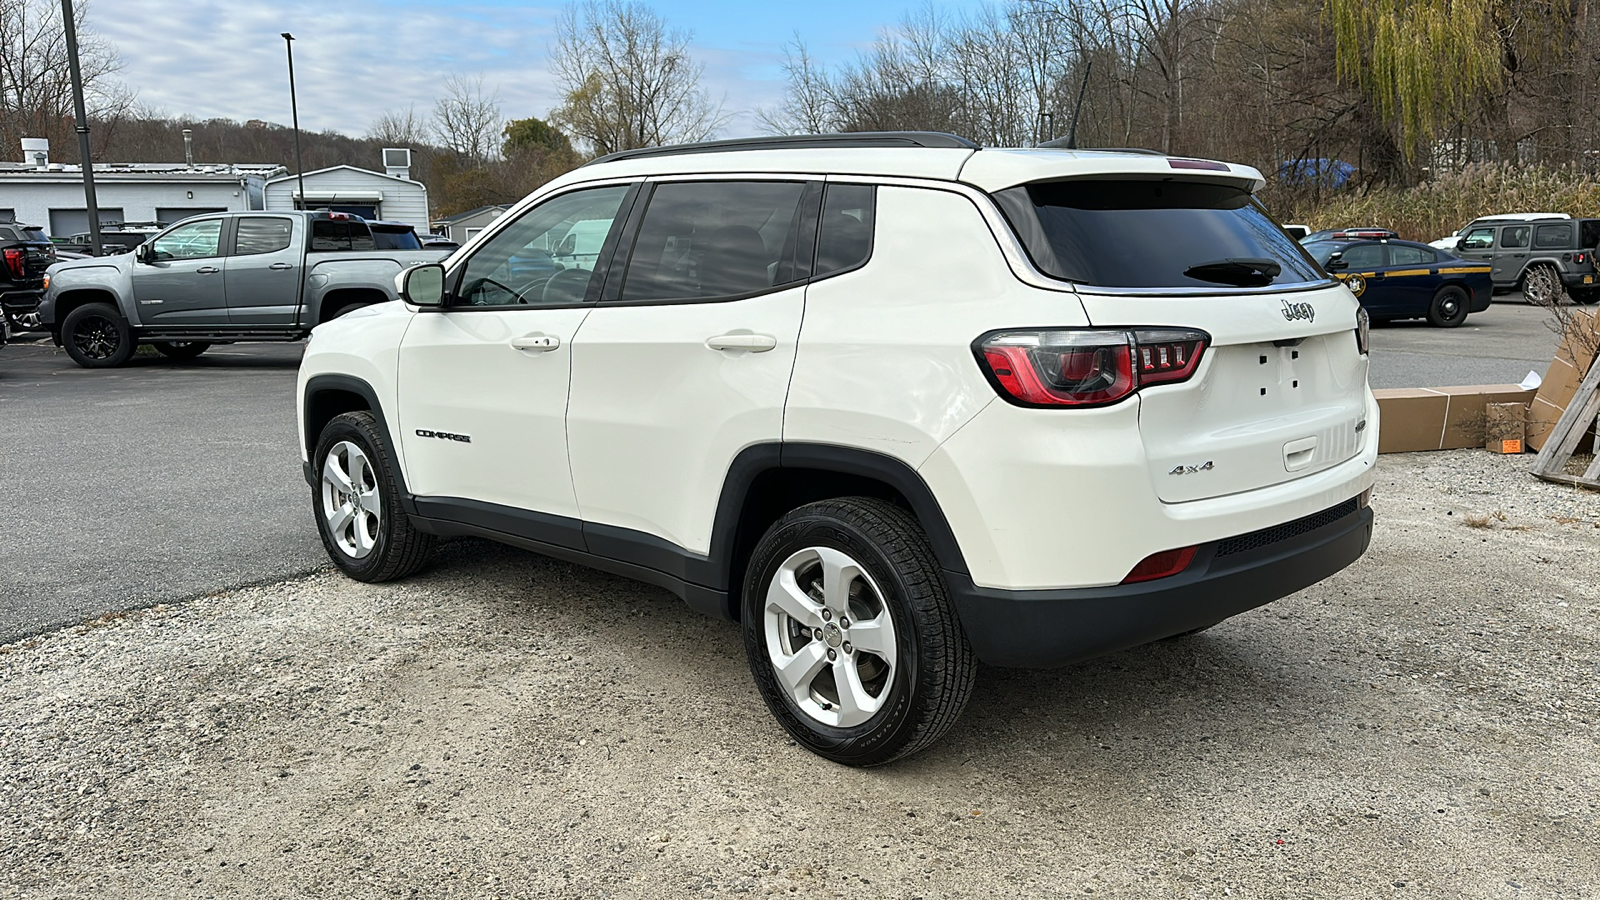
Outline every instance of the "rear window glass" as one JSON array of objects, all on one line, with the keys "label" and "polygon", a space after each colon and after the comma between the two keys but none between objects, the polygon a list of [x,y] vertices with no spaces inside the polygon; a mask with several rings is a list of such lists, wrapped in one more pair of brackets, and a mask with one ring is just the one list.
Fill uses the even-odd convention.
[{"label": "rear window glass", "polygon": [[33,241],[40,242],[49,241],[42,228],[22,228],[23,239],[27,241]]},{"label": "rear window glass", "polygon": [[1282,231],[1243,188],[1209,183],[1124,180],[1081,180],[1027,185],[998,192],[996,199],[1038,268],[1054,277],[1090,285],[1133,288],[1209,288],[1318,282],[1325,278],[1295,240]]},{"label": "rear window glass", "polygon": [[395,228],[376,225],[370,226],[373,240],[377,250],[412,250],[421,249],[421,243],[414,231],[408,228]]},{"label": "rear window glass", "polygon": [[373,237],[366,224],[360,221],[345,219],[315,219],[312,223],[311,251],[340,251],[345,250],[368,251],[375,249]]}]

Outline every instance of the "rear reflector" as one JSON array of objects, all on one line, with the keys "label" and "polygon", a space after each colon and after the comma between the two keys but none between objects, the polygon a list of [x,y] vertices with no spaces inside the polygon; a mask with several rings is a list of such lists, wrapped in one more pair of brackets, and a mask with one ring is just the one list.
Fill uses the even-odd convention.
[{"label": "rear reflector", "polygon": [[1149,581],[1167,577],[1180,573],[1186,569],[1192,561],[1197,551],[1197,547],[1192,547],[1163,551],[1149,555],[1133,568],[1121,583],[1129,584]]}]

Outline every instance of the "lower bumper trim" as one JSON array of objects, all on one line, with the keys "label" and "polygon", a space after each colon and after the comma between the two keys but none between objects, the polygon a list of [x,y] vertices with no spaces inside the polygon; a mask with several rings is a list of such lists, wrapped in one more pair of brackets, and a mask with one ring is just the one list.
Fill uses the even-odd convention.
[{"label": "lower bumper trim", "polygon": [[1187,571],[1158,581],[1092,588],[1049,590],[1007,590],[975,586],[967,574],[944,571],[946,580],[972,648],[984,663],[1003,667],[1047,668],[1063,666],[1201,628],[1289,595],[1333,575],[1360,557],[1369,545],[1374,517],[1371,508],[1359,508],[1319,527],[1249,551],[1218,556],[1220,541],[1202,546]]}]

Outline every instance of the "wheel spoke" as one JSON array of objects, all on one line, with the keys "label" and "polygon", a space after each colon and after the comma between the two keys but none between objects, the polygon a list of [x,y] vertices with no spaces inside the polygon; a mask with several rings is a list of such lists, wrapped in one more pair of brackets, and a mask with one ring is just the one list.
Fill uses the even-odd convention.
[{"label": "wheel spoke", "polygon": [[848,631],[847,638],[851,643],[855,652],[868,652],[881,658],[892,668],[896,662],[896,649],[891,625],[887,624],[888,613],[887,609],[871,620],[853,622]]},{"label": "wheel spoke", "polygon": [[324,465],[323,474],[325,480],[332,481],[339,491],[347,494],[354,493],[355,489],[350,477],[341,466],[336,452],[330,452],[326,458]]},{"label": "wheel spoke", "polygon": [[840,551],[819,546],[816,550],[823,573],[823,592],[825,605],[837,615],[848,615],[849,590],[852,582],[862,573],[859,566],[847,555]]},{"label": "wheel spoke", "polygon": [[363,555],[374,548],[376,541],[376,516],[364,511],[356,514],[353,530],[353,536],[357,547]]},{"label": "wheel spoke", "polygon": [[775,647],[773,656],[774,670],[779,680],[798,704],[809,700],[812,681],[827,664],[826,649],[821,642],[809,642],[793,654],[785,657],[778,655]]},{"label": "wheel spoke", "polygon": [[858,724],[875,713],[881,701],[868,693],[861,681],[856,661],[851,657],[841,655],[835,662],[833,668],[835,682],[838,688],[839,704],[839,719],[841,726],[848,727]]},{"label": "wheel spoke", "polygon": [[354,508],[352,504],[346,502],[328,515],[327,519],[330,532],[337,536],[342,536],[344,530],[351,520],[354,514]]},{"label": "wheel spoke", "polygon": [[378,489],[375,486],[359,492],[362,507],[369,512],[377,515],[380,509],[380,501]]},{"label": "wheel spoke", "polygon": [[820,607],[801,589],[795,579],[795,574],[792,568],[784,566],[769,587],[767,597],[767,607],[770,612],[779,612],[809,628],[821,627]]}]

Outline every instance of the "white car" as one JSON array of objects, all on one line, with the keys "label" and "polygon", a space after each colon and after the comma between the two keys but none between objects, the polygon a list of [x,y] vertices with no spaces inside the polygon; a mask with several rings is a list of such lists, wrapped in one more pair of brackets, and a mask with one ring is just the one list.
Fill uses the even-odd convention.
[{"label": "white car", "polygon": [[[1367,384],[1366,321],[1356,300],[1268,218],[1251,195],[1264,181],[1248,166],[1125,152],[982,148],[950,135],[891,133],[755,139],[614,153],[548,183],[443,262],[406,270],[400,297],[316,328],[298,376],[301,447],[317,525],[332,561],[354,579],[382,582],[418,571],[440,535],[479,535],[665,587],[702,612],[741,621],[753,676],[773,715],[803,747],[847,765],[880,765],[929,746],[952,725],[970,696],[979,660],[999,666],[1052,667],[1194,631],[1299,590],[1351,564],[1368,547],[1379,413]],[[514,266],[528,251],[603,230],[606,237],[586,268]]]},{"label": "white car", "polygon": [[1429,246],[1454,252],[1457,248],[1461,237],[1474,227],[1497,224],[1507,222],[1530,221],[1542,219],[1570,219],[1570,215],[1562,213],[1522,213],[1518,214],[1506,214],[1481,217],[1466,224],[1454,234],[1429,242]]}]

